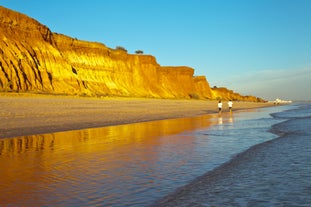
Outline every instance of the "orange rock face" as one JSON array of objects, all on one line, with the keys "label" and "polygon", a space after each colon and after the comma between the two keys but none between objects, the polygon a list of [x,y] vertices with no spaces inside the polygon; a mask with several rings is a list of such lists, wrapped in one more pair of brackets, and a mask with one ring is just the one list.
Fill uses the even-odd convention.
[{"label": "orange rock face", "polygon": [[235,92],[226,88],[222,87],[220,88],[212,88],[212,95],[213,99],[221,100],[225,100],[242,101],[260,102],[264,102],[266,101],[262,99],[257,97],[251,96],[243,96],[238,93]]},{"label": "orange rock face", "polygon": [[150,55],[134,54],[129,54],[125,51],[121,50],[108,48],[103,44],[78,40],[61,34],[53,33],[45,26],[35,20],[24,15],[5,8],[0,6],[0,91],[31,92],[58,94],[78,95],[101,96],[118,96],[164,98],[173,98],[228,99],[252,101],[258,101],[257,97],[242,96],[229,90],[224,91],[220,90],[211,89],[205,77],[204,76],[194,77],[194,69],[185,66],[179,67],[164,67],[159,65],[154,57]]}]

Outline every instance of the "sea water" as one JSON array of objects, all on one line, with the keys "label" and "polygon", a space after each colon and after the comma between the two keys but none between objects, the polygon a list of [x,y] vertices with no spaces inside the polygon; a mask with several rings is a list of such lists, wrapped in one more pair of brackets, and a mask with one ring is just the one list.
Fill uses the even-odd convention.
[{"label": "sea water", "polygon": [[[247,206],[273,204],[284,206],[294,201],[303,205],[309,201],[306,196],[310,194],[310,167],[305,162],[310,161],[310,131],[310,105],[287,105],[236,112],[197,117],[150,122],[68,132],[12,138],[0,140],[0,177],[3,178],[0,183],[0,206],[146,206],[150,205],[175,206]],[[294,167],[298,171],[291,178],[290,173]],[[289,175],[290,178],[280,178],[278,174]],[[289,130],[296,125],[294,133]],[[298,138],[299,145],[293,143]],[[295,149],[286,149],[294,145]],[[273,149],[276,145],[281,149]],[[286,168],[289,164],[293,168]],[[281,200],[293,196],[288,200]]]},{"label": "sea water", "polygon": [[[283,207],[311,206],[311,103],[301,103],[290,106],[288,110],[271,114],[274,119],[267,122],[280,122],[275,124],[270,128],[270,132],[276,134],[277,138],[253,146],[234,157],[233,159],[201,177],[158,202],[155,206],[263,206],[285,206]],[[245,133],[239,133],[241,137],[251,137],[270,136],[255,128],[255,125],[261,126],[258,122],[262,122],[263,120],[254,119],[249,122],[256,122],[252,130]],[[234,133],[230,130],[226,132],[225,136]]]}]

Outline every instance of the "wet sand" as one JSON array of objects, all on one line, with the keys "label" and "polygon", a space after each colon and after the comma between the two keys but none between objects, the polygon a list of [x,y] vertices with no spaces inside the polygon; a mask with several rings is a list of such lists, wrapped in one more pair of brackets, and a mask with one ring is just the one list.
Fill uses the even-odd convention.
[{"label": "wet sand", "polygon": [[[192,117],[206,114],[217,113],[217,101],[195,100],[177,100],[157,99],[123,98],[92,98],[64,96],[39,95],[19,94],[0,94],[0,138],[5,138],[63,131],[116,125],[174,118],[185,117]],[[271,106],[271,103],[233,102],[233,111],[237,110],[262,107]],[[223,102],[223,113],[228,113],[228,108],[227,103]]]}]

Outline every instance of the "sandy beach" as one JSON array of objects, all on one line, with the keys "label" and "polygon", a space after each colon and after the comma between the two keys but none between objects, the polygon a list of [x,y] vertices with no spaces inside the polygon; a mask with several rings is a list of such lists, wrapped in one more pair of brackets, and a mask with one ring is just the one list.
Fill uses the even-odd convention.
[{"label": "sandy beach", "polygon": [[[17,94],[0,94],[0,138],[5,138],[46,133],[107,126],[149,121],[185,117],[190,117],[214,113],[218,113],[217,105],[217,101],[195,100],[178,100],[156,99],[124,98],[97,98],[77,97],[63,96],[41,95]],[[233,111],[237,110],[262,107],[270,106],[271,103],[233,102]],[[223,113],[228,113],[228,107],[227,102],[223,102]]]}]

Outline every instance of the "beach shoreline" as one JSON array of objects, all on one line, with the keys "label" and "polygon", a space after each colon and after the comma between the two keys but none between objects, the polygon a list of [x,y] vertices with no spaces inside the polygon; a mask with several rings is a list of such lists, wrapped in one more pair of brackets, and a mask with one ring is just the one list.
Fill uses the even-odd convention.
[{"label": "beach shoreline", "polygon": [[308,206],[310,203],[310,191],[308,187],[311,183],[309,178],[310,172],[309,164],[310,156],[310,131],[307,130],[310,123],[310,104],[305,104],[300,103],[294,108],[289,108],[273,113],[273,119],[278,121],[270,126],[269,133],[274,134],[275,138],[258,143],[235,155],[228,161],[218,166],[214,169],[196,178],[190,183],[179,188],[150,205],[159,207],[182,206],[252,206],[260,203],[260,206]]},{"label": "beach shoreline", "polygon": [[[38,134],[43,134],[57,132],[109,126],[151,121],[177,118],[192,117],[209,114],[218,113],[217,101],[207,100],[190,100],[168,99],[133,98],[121,97],[104,97],[100,98],[88,97],[62,96],[27,94],[5,94],[0,94],[0,129],[0,138],[8,138]],[[273,106],[273,103],[233,102],[233,111],[247,109],[266,107]],[[227,102],[223,101],[223,113],[229,113]]]}]

